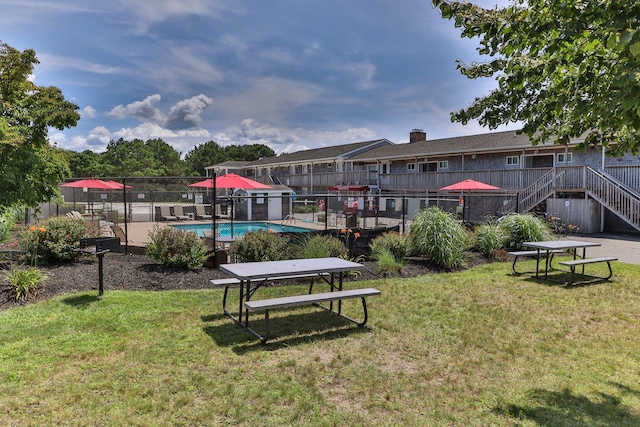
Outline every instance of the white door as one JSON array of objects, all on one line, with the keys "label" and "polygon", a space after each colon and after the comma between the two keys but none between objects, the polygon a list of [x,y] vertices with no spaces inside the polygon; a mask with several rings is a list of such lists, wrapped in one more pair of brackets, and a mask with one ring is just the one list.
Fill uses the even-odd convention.
[{"label": "white door", "polygon": [[283,220],[282,211],[282,197],[268,197],[268,220]]}]

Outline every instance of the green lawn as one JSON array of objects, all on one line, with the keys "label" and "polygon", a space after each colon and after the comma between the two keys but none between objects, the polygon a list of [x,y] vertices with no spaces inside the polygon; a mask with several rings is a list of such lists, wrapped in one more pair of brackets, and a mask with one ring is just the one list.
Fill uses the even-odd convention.
[{"label": "green lawn", "polygon": [[[77,425],[120,426],[124,425],[359,426],[636,426],[640,425],[640,266],[615,263],[613,281],[569,288],[511,275],[510,263],[495,263],[456,273],[424,276],[408,280],[391,279],[357,284],[382,289],[382,296],[369,299],[371,330],[360,328],[312,307],[272,313],[273,342],[264,346],[221,314],[222,291],[142,292],[107,291],[100,299],[93,292],[70,295],[0,313],[0,425]],[[262,297],[285,295],[294,289],[274,287],[259,291]],[[347,301],[347,314],[361,315],[356,301]]]}]

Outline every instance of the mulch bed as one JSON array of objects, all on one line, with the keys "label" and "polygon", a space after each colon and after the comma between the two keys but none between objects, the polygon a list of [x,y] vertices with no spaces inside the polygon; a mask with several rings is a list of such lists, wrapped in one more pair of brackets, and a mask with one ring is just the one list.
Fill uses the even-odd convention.
[{"label": "mulch bed", "polygon": [[[203,268],[197,271],[163,267],[154,260],[144,255],[129,255],[110,253],[105,256],[103,265],[104,277],[104,290],[138,290],[153,291],[176,290],[209,289],[209,280],[228,277],[223,273],[213,268]],[[0,277],[0,311],[20,305],[24,305],[59,295],[94,290],[98,290],[98,262],[96,257],[84,257],[79,261],[39,267],[49,276],[44,287],[26,301],[14,302],[11,286]],[[428,266],[422,259],[409,259],[400,277],[410,277],[439,272]],[[360,277],[352,280],[366,280],[379,278],[375,273],[375,262],[365,260],[366,269]],[[468,264],[472,265],[487,262],[485,258],[477,256]]]}]

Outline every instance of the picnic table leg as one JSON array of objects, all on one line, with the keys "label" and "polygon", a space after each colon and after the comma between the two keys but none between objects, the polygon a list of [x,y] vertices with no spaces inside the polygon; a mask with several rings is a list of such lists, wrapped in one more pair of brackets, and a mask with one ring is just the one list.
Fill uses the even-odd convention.
[{"label": "picnic table leg", "polygon": [[[249,301],[250,299],[250,290],[251,282],[248,280],[246,280],[246,293],[245,297],[246,301]],[[245,313],[245,325],[248,325],[249,319],[249,311],[245,309],[244,311]],[[243,303],[241,300],[241,305],[242,307]]]},{"label": "picnic table leg", "polygon": [[536,261],[536,270],[535,277],[538,278],[539,274],[540,253],[540,249],[539,248],[535,250],[537,250]]},{"label": "picnic table leg", "polygon": [[241,280],[239,290],[239,309],[238,320],[241,325],[242,323],[243,308],[244,296],[244,281]]}]

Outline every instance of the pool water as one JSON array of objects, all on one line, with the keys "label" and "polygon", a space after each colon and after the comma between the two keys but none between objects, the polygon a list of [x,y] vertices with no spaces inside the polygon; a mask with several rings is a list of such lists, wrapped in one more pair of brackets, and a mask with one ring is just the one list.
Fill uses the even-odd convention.
[{"label": "pool water", "polygon": [[[264,222],[233,222],[233,236],[241,236],[250,231],[257,231],[259,230],[277,232],[311,232],[316,230],[302,227],[286,225],[282,225]],[[178,229],[194,232],[204,238],[205,231],[211,231],[211,224],[178,224],[172,226]],[[217,223],[216,226],[221,237],[231,236],[231,223]]]}]

